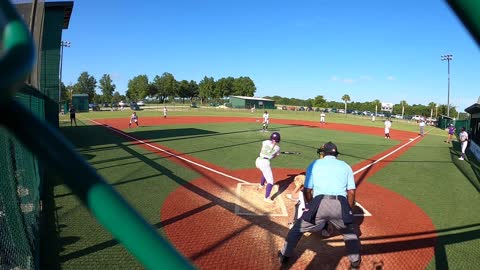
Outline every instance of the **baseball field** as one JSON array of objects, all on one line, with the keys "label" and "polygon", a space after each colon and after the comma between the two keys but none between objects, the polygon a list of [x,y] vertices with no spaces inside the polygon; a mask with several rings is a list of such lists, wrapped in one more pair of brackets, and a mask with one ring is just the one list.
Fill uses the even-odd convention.
[{"label": "baseball field", "polygon": [[[270,111],[271,122],[268,132],[260,132],[262,110],[257,112],[210,109],[170,108],[167,119],[159,110],[137,111],[140,127],[128,127],[131,111],[95,112],[77,114],[78,127],[71,127],[68,116],[61,116],[61,131],[72,143],[77,151],[155,228],[199,269],[276,269],[280,267],[276,255],[288,231],[288,222],[292,219],[294,203],[284,196],[294,189],[293,178],[304,170],[312,160],[317,159],[316,149],[326,142],[333,141],[339,148],[340,158],[352,166],[357,184],[357,205],[354,210],[355,222],[362,244],[362,269],[477,269],[480,253],[480,164],[470,156],[464,161],[458,160],[460,150],[458,141],[445,144],[446,131],[433,127],[427,127],[425,137],[418,136],[418,124],[405,121],[393,121],[390,140],[384,139],[382,118],[375,121],[360,116],[327,114],[325,126],[319,123],[319,112]],[[132,255],[101,226],[63,183],[61,178],[49,186],[48,223],[51,229],[47,236],[52,246],[43,264],[50,269],[144,269]],[[348,265],[342,237],[336,231],[329,237],[307,233],[297,247],[290,269],[347,269]],[[302,153],[297,155],[283,155],[272,161],[273,176],[279,188],[273,196],[276,202],[273,206],[262,201],[263,194],[254,189],[261,175],[254,165],[262,142],[274,131],[282,133],[281,150]]]}]

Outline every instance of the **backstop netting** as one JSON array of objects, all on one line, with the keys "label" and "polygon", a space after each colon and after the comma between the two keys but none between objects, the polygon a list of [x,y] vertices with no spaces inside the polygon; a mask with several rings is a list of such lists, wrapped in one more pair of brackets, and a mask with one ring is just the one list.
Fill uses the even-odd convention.
[{"label": "backstop netting", "polygon": [[[42,173],[37,158],[1,125],[0,127],[0,269],[39,269],[39,234],[41,177]],[[45,98],[37,94],[40,83],[40,61],[41,41],[43,32],[44,6],[44,1],[37,1],[13,0],[12,2],[30,30],[37,47],[36,53],[37,63],[33,71],[26,80],[23,89],[16,94],[15,99],[31,110],[34,114],[43,119],[45,115]],[[0,17],[0,29],[2,33],[6,22]],[[0,45],[3,41],[3,35],[0,35]],[[13,117],[13,113],[9,117]]]}]

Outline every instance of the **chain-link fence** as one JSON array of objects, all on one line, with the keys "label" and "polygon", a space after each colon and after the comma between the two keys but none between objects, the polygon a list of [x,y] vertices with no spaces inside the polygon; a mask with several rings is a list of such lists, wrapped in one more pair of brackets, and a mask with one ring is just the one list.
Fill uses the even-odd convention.
[{"label": "chain-link fence", "polygon": [[[4,128],[0,126],[0,269],[36,269],[39,262],[39,225],[40,203],[40,170],[38,161],[34,155],[21,143]],[[44,102],[41,98],[18,92],[15,98],[18,101],[40,118],[44,118]]]}]

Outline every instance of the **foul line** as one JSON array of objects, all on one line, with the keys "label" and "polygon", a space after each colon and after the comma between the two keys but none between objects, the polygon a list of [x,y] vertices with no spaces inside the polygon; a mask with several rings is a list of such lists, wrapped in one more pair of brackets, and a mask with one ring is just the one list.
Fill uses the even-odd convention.
[{"label": "foul line", "polygon": [[[117,129],[113,128],[108,125],[86,118],[88,120],[96,124],[107,128],[123,136],[145,145],[162,152],[171,156],[200,167],[207,170],[239,182],[246,184],[251,184],[251,182],[229,175],[188,159],[177,155],[169,151],[160,148],[154,145],[134,137],[129,135],[128,134]],[[359,169],[353,173],[355,175],[372,166],[393,154],[408,145],[421,136],[416,137],[411,139],[406,143],[372,163],[369,164]],[[355,216],[372,216],[372,214],[366,209],[357,202],[356,201],[356,205],[362,209],[363,214],[355,214]]]},{"label": "foul line", "polygon": [[129,135],[117,129],[112,128],[109,126],[87,118],[87,120],[88,120],[97,124],[105,127],[121,135],[148,146],[157,150],[184,161],[195,165],[207,170],[218,174],[237,181],[244,183],[251,183],[249,182],[241,179],[224,173],[213,169],[201,164],[177,155],[169,151],[160,148],[156,146]]},{"label": "foul line", "polygon": [[371,163],[359,169],[353,173],[355,175],[372,166],[386,158],[400,150],[411,143],[415,140],[422,136],[418,136],[414,138],[412,138],[406,143],[402,145],[396,149],[382,157]]}]

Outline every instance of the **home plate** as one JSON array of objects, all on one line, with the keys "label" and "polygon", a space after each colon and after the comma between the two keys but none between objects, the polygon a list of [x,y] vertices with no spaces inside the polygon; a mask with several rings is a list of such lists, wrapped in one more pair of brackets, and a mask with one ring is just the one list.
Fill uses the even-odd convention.
[{"label": "home plate", "polygon": [[236,193],[235,214],[239,215],[250,216],[288,216],[287,210],[284,202],[282,197],[272,191],[272,195],[274,199],[275,203],[271,204],[264,201],[265,189],[257,190],[258,184],[248,183],[238,183],[237,186]]}]

